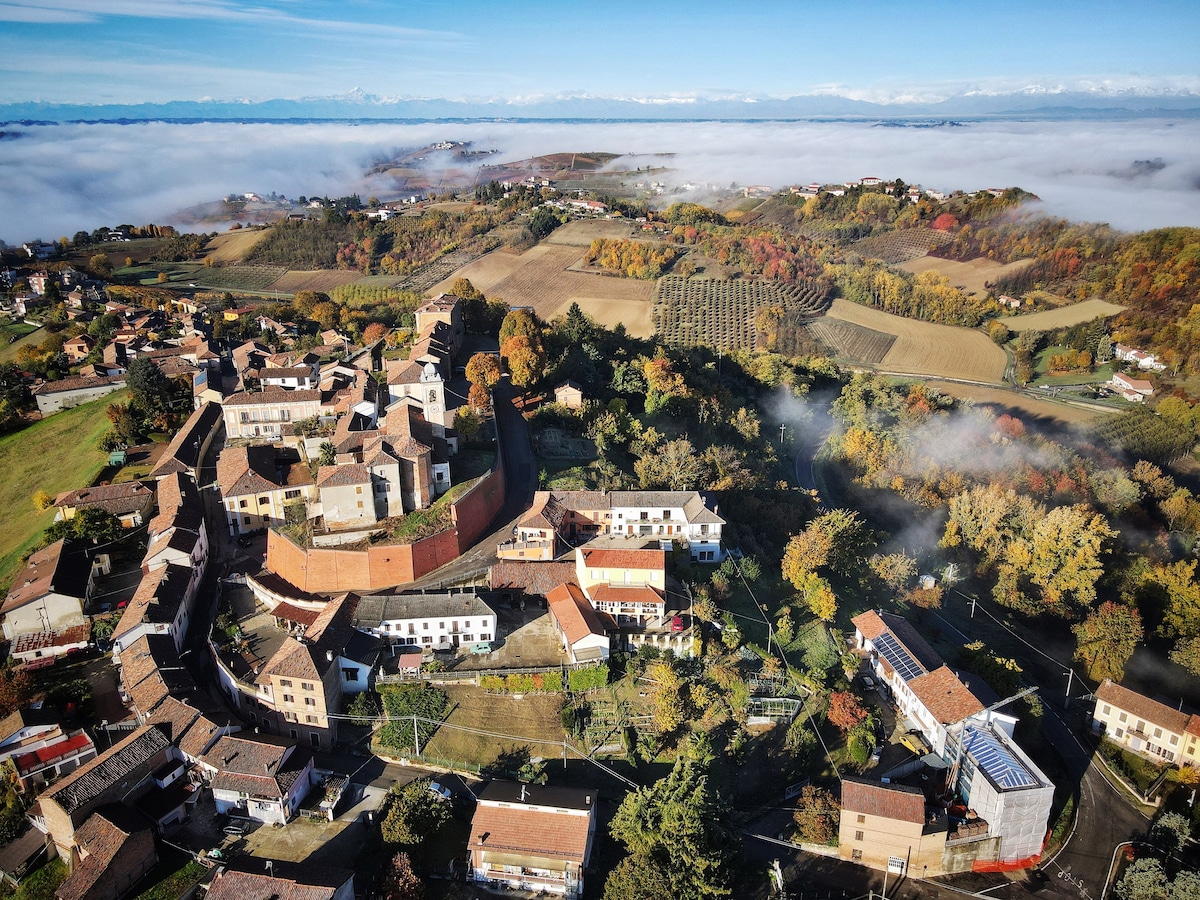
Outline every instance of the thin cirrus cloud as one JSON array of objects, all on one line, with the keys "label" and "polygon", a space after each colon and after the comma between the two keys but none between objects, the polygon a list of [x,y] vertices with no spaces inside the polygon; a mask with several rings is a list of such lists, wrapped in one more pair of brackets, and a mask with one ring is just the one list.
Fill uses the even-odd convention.
[{"label": "thin cirrus cloud", "polygon": [[239,22],[291,26],[314,32],[355,32],[380,37],[403,38],[418,40],[458,38],[453,32],[413,28],[377,22],[360,22],[344,19],[312,18],[265,6],[246,6],[223,0],[106,0],[102,5],[90,0],[39,0],[35,4],[8,1],[0,3],[0,21],[54,24],[89,24],[112,18],[121,18]]},{"label": "thin cirrus cloud", "polygon": [[[438,123],[282,124],[74,124],[27,127],[16,138],[0,141],[0,208],[20,212],[0,218],[0,239],[10,242],[53,238],[107,225],[180,222],[185,208],[244,191],[333,197],[354,191],[386,200],[401,195],[399,183],[363,174],[377,161],[445,139],[473,141],[479,149],[498,149],[489,164],[581,149],[621,152],[620,169],[667,166],[660,178],[669,185],[751,183],[783,188],[793,183],[838,182],[869,175],[895,177],[945,191],[1019,186],[1038,194],[1047,213],[1081,221],[1104,221],[1127,231],[1200,223],[1200,121],[1142,121],[984,122],[957,127],[901,128],[849,122]],[[658,199],[661,205],[695,196],[669,192]],[[1162,160],[1162,165],[1135,166],[1137,160]]]}]

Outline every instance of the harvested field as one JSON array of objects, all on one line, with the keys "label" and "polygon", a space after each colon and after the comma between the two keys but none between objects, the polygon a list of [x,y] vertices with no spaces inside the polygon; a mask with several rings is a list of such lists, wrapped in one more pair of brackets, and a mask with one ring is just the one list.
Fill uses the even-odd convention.
[{"label": "harvested field", "polygon": [[[580,259],[582,251],[577,247],[542,244],[515,258],[494,253],[455,272],[432,290],[447,290],[457,277],[468,277],[474,286],[490,297],[501,298],[512,306],[531,306],[541,318],[549,318],[559,309],[572,301],[602,304],[612,301],[634,301],[649,304],[654,288],[653,282],[570,272],[566,269]],[[477,282],[475,273],[488,274],[489,267],[494,274],[492,278],[481,277]]]},{"label": "harvested field", "polygon": [[467,212],[474,208],[475,204],[470,202],[462,201],[443,201],[429,204],[422,209],[427,210],[437,210],[452,214],[459,214]]},{"label": "harvested field", "polygon": [[754,349],[758,343],[757,317],[763,308],[780,306],[785,314],[778,331],[798,328],[808,319],[822,314],[827,304],[827,294],[815,283],[807,282],[791,286],[771,281],[740,279],[702,279],[667,275],[657,281],[652,319],[656,332],[668,343],[687,345],[702,344],[724,350],[739,349]]},{"label": "harvested field", "polygon": [[1112,316],[1124,311],[1126,307],[1097,299],[1091,299],[1055,309],[1019,315],[999,320],[1012,331],[1017,332],[1029,330],[1051,330],[1076,325],[1099,318]]},{"label": "harvested field", "polygon": [[283,267],[264,265],[230,265],[217,268],[198,268],[188,274],[187,278],[199,287],[219,290],[242,291],[264,291],[269,289],[275,281],[285,274],[287,270]]},{"label": "harvested field", "polygon": [[303,290],[327,292],[339,286],[361,280],[363,276],[359,272],[335,270],[290,270],[285,272],[269,285],[269,289],[283,293],[293,293]]},{"label": "harvested field", "polygon": [[[530,756],[555,757],[553,743],[557,741],[560,754],[563,735],[560,719],[562,696],[557,694],[531,694],[517,700],[510,696],[491,694],[476,686],[442,685],[450,699],[451,711],[446,720],[448,724],[513,736],[512,741],[440,727],[422,750],[425,755],[481,765],[491,764],[501,752],[528,748]],[[521,738],[533,739],[548,742],[535,744]]]},{"label": "harvested field", "polygon": [[810,333],[834,352],[838,358],[850,363],[860,363],[875,366],[880,365],[897,339],[894,335],[881,332],[845,321],[827,316],[819,319],[807,326]]},{"label": "harvested field", "polygon": [[935,324],[900,317],[838,298],[827,315],[832,318],[895,336],[895,342],[879,364],[881,370],[902,373],[965,379],[1000,384],[1002,380],[1007,360],[1004,351],[981,332],[961,327]]},{"label": "harvested field", "polygon": [[850,249],[866,257],[878,259],[888,264],[897,265],[923,256],[953,239],[944,232],[926,228],[912,228],[883,233],[853,243]]},{"label": "harvested field", "polygon": [[623,324],[629,335],[639,338],[650,338],[654,333],[650,303],[638,300],[619,300],[589,297],[579,297],[565,302],[551,314],[551,319],[565,314],[573,302],[577,302],[585,314],[598,324],[607,328],[613,328],[618,324]]},{"label": "harvested field", "polygon": [[206,256],[212,257],[217,263],[240,263],[253,246],[266,237],[270,232],[269,228],[263,229],[241,229],[224,233],[213,238],[208,244],[205,249]]},{"label": "harvested field", "polygon": [[598,238],[621,239],[637,238],[641,231],[635,229],[634,224],[626,220],[583,219],[571,221],[552,232],[543,242],[547,244],[588,248],[593,240]]},{"label": "harvested field", "polygon": [[988,289],[985,284],[993,282],[1002,275],[1020,271],[1033,263],[1032,259],[1019,260],[1008,264],[1001,264],[983,257],[964,262],[924,256],[901,264],[897,268],[916,274],[931,270],[947,276],[952,284],[970,293],[985,294]]},{"label": "harvested field", "polygon": [[490,295],[492,286],[507,278],[519,269],[524,263],[525,256],[498,249],[468,263],[432,287],[430,293],[435,294],[449,292],[454,281],[461,277],[466,278],[479,290],[486,295]]},{"label": "harvested field", "polygon": [[1089,423],[1110,413],[1104,411],[1040,399],[1020,391],[943,381],[932,379],[925,383],[950,397],[973,400],[977,404],[994,406],[1000,411],[1010,411],[1015,415],[1034,416],[1040,418],[1052,419],[1069,424]]}]

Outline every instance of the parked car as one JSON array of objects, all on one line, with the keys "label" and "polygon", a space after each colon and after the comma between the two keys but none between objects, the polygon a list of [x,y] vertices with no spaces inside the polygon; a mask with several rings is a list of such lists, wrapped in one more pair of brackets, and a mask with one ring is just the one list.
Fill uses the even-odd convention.
[{"label": "parked car", "polygon": [[222,830],[225,835],[232,836],[244,836],[247,832],[247,827],[240,823],[236,822],[232,822],[224,826]]},{"label": "parked car", "polygon": [[673,632],[681,632],[685,630],[685,621],[683,615],[675,615],[672,619],[670,625],[670,630]]},{"label": "parked car", "polygon": [[447,799],[452,799],[453,795],[450,790],[438,782],[434,781],[430,785],[431,792]]},{"label": "parked car", "polygon": [[872,690],[875,688],[876,684],[875,680],[870,676],[864,674],[860,679],[865,690]]}]

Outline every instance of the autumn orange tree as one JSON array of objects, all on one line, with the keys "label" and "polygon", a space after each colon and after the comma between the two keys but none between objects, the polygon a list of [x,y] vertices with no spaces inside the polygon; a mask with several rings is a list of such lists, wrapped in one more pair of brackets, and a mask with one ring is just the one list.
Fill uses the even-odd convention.
[{"label": "autumn orange tree", "polygon": [[868,712],[854,694],[848,691],[836,691],[831,693],[827,715],[828,721],[836,727],[844,734],[849,732],[865,720],[868,716]]}]

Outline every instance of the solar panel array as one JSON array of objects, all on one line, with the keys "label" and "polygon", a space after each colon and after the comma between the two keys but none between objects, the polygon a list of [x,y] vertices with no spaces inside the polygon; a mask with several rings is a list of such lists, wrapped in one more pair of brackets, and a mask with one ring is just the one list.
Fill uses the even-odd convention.
[{"label": "solar panel array", "polygon": [[1039,783],[1020,760],[990,731],[967,727],[966,753],[999,789],[1006,790],[1036,787]]},{"label": "solar panel array", "polygon": [[919,665],[902,645],[890,633],[886,632],[871,640],[873,645],[905,682],[925,673],[924,669]]}]

